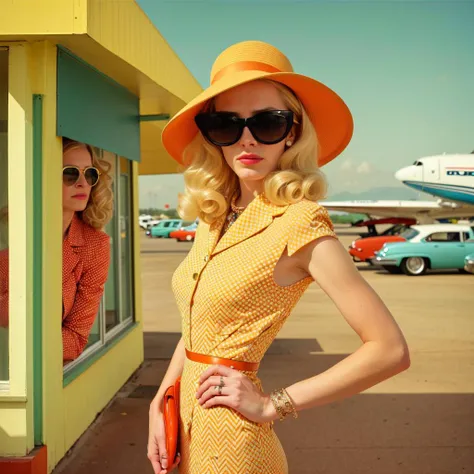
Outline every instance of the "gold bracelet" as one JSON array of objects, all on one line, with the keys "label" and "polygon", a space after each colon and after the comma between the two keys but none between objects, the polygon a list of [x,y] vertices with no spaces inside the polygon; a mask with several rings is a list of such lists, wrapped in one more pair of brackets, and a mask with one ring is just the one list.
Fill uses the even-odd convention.
[{"label": "gold bracelet", "polygon": [[295,419],[299,416],[288,394],[284,388],[278,390],[274,390],[270,395],[271,400],[279,417],[282,422],[287,415],[292,414]]}]

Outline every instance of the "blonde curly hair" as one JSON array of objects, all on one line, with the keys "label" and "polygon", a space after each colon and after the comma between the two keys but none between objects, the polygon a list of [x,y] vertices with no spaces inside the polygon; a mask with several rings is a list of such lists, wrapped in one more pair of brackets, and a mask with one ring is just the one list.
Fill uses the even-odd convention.
[{"label": "blonde curly hair", "polygon": [[[301,102],[289,88],[279,83],[266,79],[260,80],[269,83],[278,89],[288,109],[294,113],[294,129],[296,137],[294,144],[285,150],[279,159],[276,170],[265,177],[264,192],[269,201],[276,205],[285,205],[295,203],[303,199],[318,201],[327,194],[327,182],[317,163],[318,140],[313,126]],[[185,150],[183,156],[183,175],[185,183],[185,193],[179,195],[178,212],[182,218],[192,220],[197,217],[210,225],[228,210],[231,197],[239,190],[239,180],[224,158],[220,148],[212,145],[199,132]],[[203,111],[211,111],[215,107],[212,99],[204,106]]]},{"label": "blonde curly hair", "polygon": [[103,230],[112,217],[113,213],[113,202],[112,177],[108,174],[112,166],[107,161],[99,159],[90,145],[72,140],[67,138],[63,138],[63,155],[69,150],[77,148],[85,148],[89,153],[91,157],[92,166],[96,167],[100,173],[100,177],[98,183],[92,188],[89,200],[85,210],[76,214],[87,224],[96,229]]}]

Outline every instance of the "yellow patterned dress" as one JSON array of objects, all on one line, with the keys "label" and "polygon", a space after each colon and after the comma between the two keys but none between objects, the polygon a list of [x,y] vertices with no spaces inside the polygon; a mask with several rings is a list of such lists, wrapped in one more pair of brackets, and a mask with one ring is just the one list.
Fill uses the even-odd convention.
[{"label": "yellow patterned dress", "polygon": [[[326,210],[317,203],[304,200],[298,203],[283,207],[273,205],[261,194],[254,199],[227,232],[219,239],[225,218],[220,219],[211,225],[200,223],[192,249],[174,273],[172,286],[182,318],[182,333],[186,349],[198,353],[248,362],[260,362],[267,350],[312,279],[308,277],[290,286],[281,287],[274,281],[273,271],[286,246],[289,256],[308,243],[323,236],[335,236],[332,224]],[[205,409],[200,406],[196,397],[198,378],[209,366],[186,359],[181,381],[181,461],[179,469],[181,474],[284,474],[288,472],[286,456],[273,429],[273,423],[254,423],[232,409],[222,406]],[[256,372],[244,372],[261,390],[262,386]]]}]

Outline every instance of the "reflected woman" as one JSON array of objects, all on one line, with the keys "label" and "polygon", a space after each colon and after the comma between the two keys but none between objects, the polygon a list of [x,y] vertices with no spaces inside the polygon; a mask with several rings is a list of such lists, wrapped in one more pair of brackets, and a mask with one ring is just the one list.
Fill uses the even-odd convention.
[{"label": "reflected woman", "polygon": [[[63,142],[63,229],[62,299],[63,303],[62,324],[63,362],[66,363],[76,359],[83,351],[87,343],[89,335],[97,314],[107,278],[110,260],[110,238],[103,230],[112,216],[113,206],[112,180],[108,173],[110,166],[107,162],[97,159],[91,146],[65,138]],[[8,327],[8,248],[0,253],[0,327]]]}]

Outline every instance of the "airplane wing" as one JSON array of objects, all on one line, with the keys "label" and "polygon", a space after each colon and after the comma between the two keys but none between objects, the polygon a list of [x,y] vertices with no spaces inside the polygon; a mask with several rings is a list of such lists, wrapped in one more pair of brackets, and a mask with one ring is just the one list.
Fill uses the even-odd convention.
[{"label": "airplane wing", "polygon": [[453,202],[437,201],[417,201],[377,200],[364,200],[362,201],[322,201],[319,203],[328,210],[365,214],[371,217],[396,217],[415,218],[421,223],[430,223],[437,219],[469,217],[474,216],[474,206],[458,204]]}]

